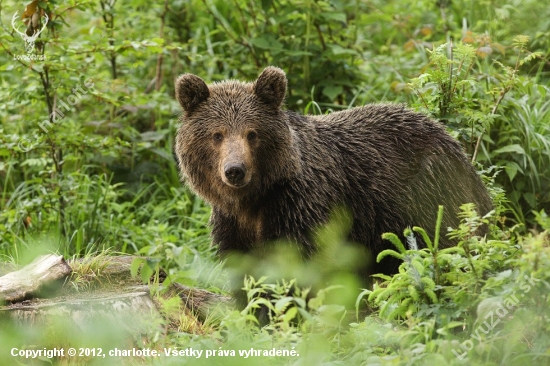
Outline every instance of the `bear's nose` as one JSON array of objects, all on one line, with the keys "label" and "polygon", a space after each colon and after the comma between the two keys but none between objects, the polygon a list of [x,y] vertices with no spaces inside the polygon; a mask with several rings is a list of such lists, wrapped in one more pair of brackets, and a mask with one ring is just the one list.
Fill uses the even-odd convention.
[{"label": "bear's nose", "polygon": [[231,184],[236,185],[240,185],[245,177],[245,172],[246,174],[245,168],[243,164],[226,164],[224,167],[224,172],[227,179]]}]

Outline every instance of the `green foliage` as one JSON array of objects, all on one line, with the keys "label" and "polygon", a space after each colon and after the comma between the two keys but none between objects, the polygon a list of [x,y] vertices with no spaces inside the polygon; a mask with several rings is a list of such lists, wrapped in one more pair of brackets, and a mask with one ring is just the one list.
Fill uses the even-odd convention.
[{"label": "green foliage", "polygon": [[528,215],[530,210],[549,209],[548,183],[550,156],[550,118],[548,114],[549,104],[546,86],[528,82],[518,74],[521,67],[542,55],[538,52],[528,52],[526,48],[529,41],[528,36],[516,36],[511,43],[516,55],[514,66],[507,66],[496,60],[489,64],[481,46],[476,49],[468,43],[446,43],[429,52],[430,64],[427,70],[408,84],[418,97],[418,106],[445,123],[464,144],[475,160],[503,167],[506,173],[498,176],[497,181],[509,194],[509,208],[516,222],[533,222],[533,217]]},{"label": "green foliage", "polygon": [[[529,360],[528,364],[545,363],[546,356],[542,355],[549,347],[547,322],[550,315],[546,308],[547,296],[542,294],[550,278],[548,267],[542,270],[543,263],[549,259],[549,225],[545,213],[536,213],[537,221],[546,230],[541,234],[520,238],[518,244],[513,240],[488,240],[475,235],[477,228],[488,221],[476,215],[473,205],[464,205],[461,225],[449,234],[460,241],[457,247],[437,250],[433,247],[420,250],[406,249],[395,234],[385,234],[386,238],[395,244],[404,260],[397,275],[390,277],[382,277],[385,281],[375,286],[372,291],[366,291],[367,299],[377,310],[376,314],[384,321],[402,323],[402,328],[394,333],[393,337],[410,346],[420,343],[416,353],[394,348],[403,360],[413,357],[419,361],[433,358],[453,364],[463,360],[477,364],[498,364],[504,362],[515,364],[520,360]],[[537,350],[527,346],[537,342]],[[371,320],[367,319],[365,325],[372,327]],[[516,333],[518,329],[523,329],[520,336]],[[409,229],[404,235],[408,237],[411,233]],[[510,363],[509,356],[515,361]]]},{"label": "green foliage", "polygon": [[[335,1],[331,2],[305,0],[301,1],[274,1],[248,2],[235,0],[227,2],[209,1],[202,2],[212,21],[203,25],[204,33],[195,41],[208,43],[209,65],[223,64],[223,70],[234,70],[230,76],[236,76],[252,79],[256,77],[258,70],[273,63],[286,70],[290,78],[301,80],[300,87],[290,91],[288,102],[290,107],[301,104],[309,98],[309,91],[314,89],[314,99],[326,103],[332,103],[337,100],[341,104],[347,104],[355,92],[357,83],[362,77],[358,67],[362,62],[361,49],[365,42],[359,34],[356,15],[365,7],[358,2]],[[217,77],[215,67],[211,67],[207,76]],[[194,55],[190,57],[192,64],[198,60],[193,59]],[[225,56],[232,53],[231,59]]]}]

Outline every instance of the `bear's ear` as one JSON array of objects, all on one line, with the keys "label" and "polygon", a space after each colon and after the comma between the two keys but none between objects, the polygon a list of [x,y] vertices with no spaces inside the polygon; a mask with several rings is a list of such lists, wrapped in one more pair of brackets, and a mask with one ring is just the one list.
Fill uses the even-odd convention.
[{"label": "bear's ear", "polygon": [[183,74],[176,80],[175,87],[175,91],[176,97],[183,109],[187,112],[193,111],[197,106],[200,103],[207,99],[210,95],[208,87],[204,81],[198,76],[191,74]]},{"label": "bear's ear", "polygon": [[270,66],[265,69],[260,75],[254,85],[254,92],[260,99],[276,108],[280,107],[284,100],[287,86],[287,80],[284,71],[276,67]]}]

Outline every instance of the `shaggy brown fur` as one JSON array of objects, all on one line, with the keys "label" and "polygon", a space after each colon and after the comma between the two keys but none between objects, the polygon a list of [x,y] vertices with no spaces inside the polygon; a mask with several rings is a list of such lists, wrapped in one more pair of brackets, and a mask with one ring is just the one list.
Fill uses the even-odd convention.
[{"label": "shaggy brown fur", "polygon": [[[481,215],[492,209],[487,191],[460,146],[439,123],[399,105],[369,105],[321,116],[304,116],[280,109],[285,97],[287,82],[283,70],[268,66],[254,83],[227,81],[208,86],[197,76],[184,74],[176,81],[176,95],[185,112],[176,140],[175,151],[181,172],[191,188],[213,206],[211,221],[213,240],[221,254],[233,251],[246,252],[263,248],[266,242],[281,238],[289,239],[298,245],[305,258],[317,250],[311,236],[313,229],[326,222],[332,210],[338,206],[346,206],[354,217],[349,239],[367,247],[374,256],[384,249],[394,247],[380,237],[385,232],[402,233],[407,226],[422,226],[432,237],[438,204],[446,206],[442,228],[458,225],[456,214],[460,205],[469,202],[476,203]],[[396,273],[398,263],[390,259],[365,272]],[[441,246],[452,246],[454,242],[443,236]]]}]

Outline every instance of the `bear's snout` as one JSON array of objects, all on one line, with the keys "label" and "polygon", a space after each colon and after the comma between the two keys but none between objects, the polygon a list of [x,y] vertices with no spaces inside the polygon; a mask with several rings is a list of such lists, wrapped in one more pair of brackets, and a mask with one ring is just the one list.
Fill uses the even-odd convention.
[{"label": "bear's snout", "polygon": [[230,184],[237,187],[240,187],[246,184],[248,182],[245,182],[246,170],[244,164],[240,163],[232,163],[224,165],[224,173],[225,177]]}]

